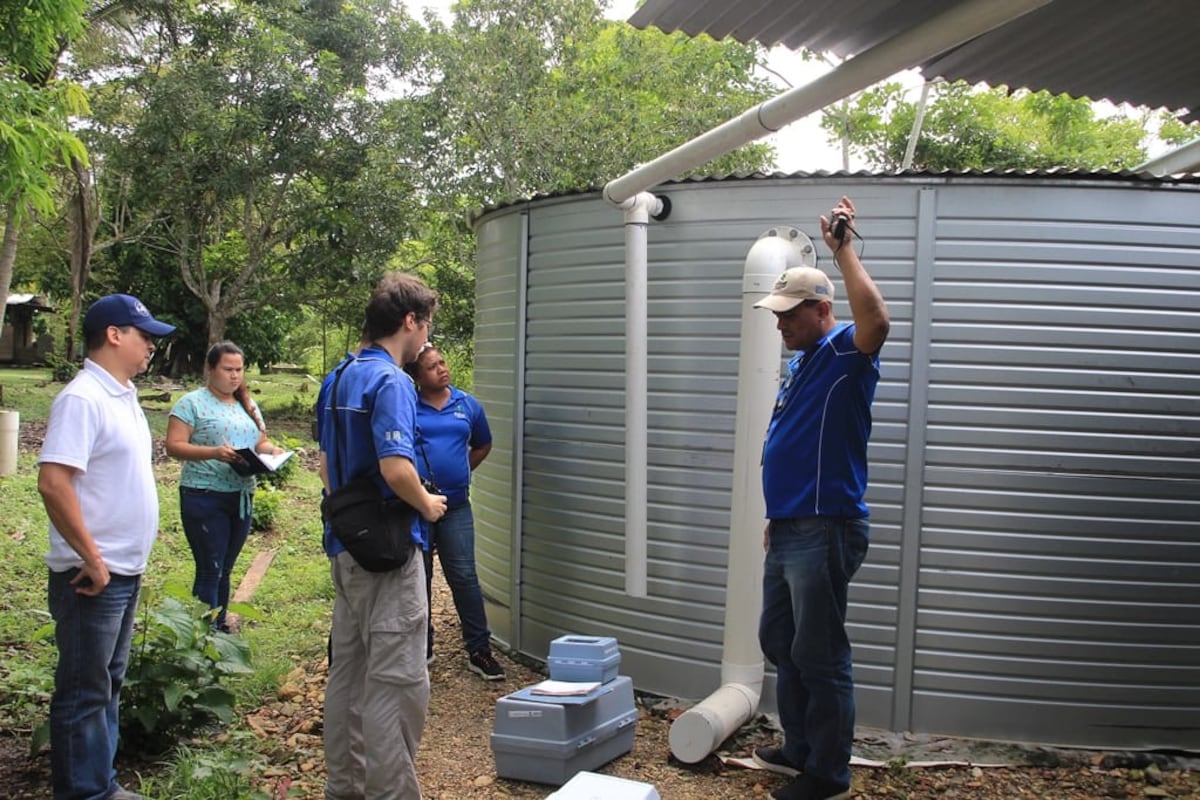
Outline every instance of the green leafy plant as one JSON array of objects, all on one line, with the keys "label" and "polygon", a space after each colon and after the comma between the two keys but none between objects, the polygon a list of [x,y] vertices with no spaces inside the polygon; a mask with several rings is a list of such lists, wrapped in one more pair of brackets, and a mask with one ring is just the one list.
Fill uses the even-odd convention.
[{"label": "green leafy plant", "polygon": [[186,734],[214,720],[227,723],[233,719],[235,694],[221,683],[228,676],[251,673],[249,646],[241,637],[212,629],[213,612],[204,603],[189,597],[177,597],[169,593],[156,605],[149,602],[143,603],[143,614],[136,630],[122,697],[122,741],[148,752],[161,752],[173,743],[172,739]]},{"label": "green leafy plant", "polygon": [[162,777],[142,778],[138,789],[147,796],[162,797],[186,797],[190,800],[230,800],[234,798],[250,800],[267,800],[268,795],[254,787],[254,776],[262,772],[266,765],[261,757],[255,755],[252,734],[245,732],[236,732],[210,750],[184,744],[178,745],[170,756],[168,769]]},{"label": "green leafy plant", "polygon": [[251,520],[251,529],[257,531],[265,531],[272,528],[278,515],[281,504],[281,494],[271,482],[263,481],[257,488],[255,492]]},{"label": "green leafy plant", "polygon": [[[273,472],[269,472],[259,476],[259,488],[266,486],[276,489],[282,489],[296,474],[300,461],[300,455],[299,452]],[[287,450],[297,450],[301,443],[297,438],[287,435],[282,435],[274,437],[274,442],[279,446]]]},{"label": "green leafy plant", "polygon": [[79,368],[75,363],[53,352],[48,352],[45,358],[47,365],[51,370],[52,381],[66,383],[73,379]]}]

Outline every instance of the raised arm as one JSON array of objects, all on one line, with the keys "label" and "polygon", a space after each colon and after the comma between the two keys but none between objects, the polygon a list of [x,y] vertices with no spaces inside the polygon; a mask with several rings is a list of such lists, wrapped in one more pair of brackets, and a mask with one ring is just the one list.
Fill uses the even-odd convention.
[{"label": "raised arm", "polygon": [[[854,341],[857,349],[864,354],[874,354],[881,348],[890,330],[890,317],[883,297],[876,284],[859,259],[853,246],[850,230],[855,226],[855,208],[853,202],[844,195],[831,212],[830,218],[820,216],[820,226],[825,243],[830,249],[842,276],[855,327]],[[840,241],[834,237],[832,220],[844,215],[848,221],[844,239]]]}]

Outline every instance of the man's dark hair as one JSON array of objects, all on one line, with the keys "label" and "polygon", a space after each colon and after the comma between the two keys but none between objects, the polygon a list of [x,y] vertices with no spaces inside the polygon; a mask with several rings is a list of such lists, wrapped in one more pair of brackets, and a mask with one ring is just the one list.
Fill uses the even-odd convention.
[{"label": "man's dark hair", "polygon": [[403,273],[389,273],[382,278],[372,294],[366,308],[363,330],[363,338],[369,341],[376,341],[395,333],[402,325],[407,315],[412,312],[420,320],[430,319],[437,305],[437,293],[417,277]]},{"label": "man's dark hair", "polygon": [[85,331],[85,352],[89,354],[99,350],[105,343],[107,336],[107,326],[96,330]]}]

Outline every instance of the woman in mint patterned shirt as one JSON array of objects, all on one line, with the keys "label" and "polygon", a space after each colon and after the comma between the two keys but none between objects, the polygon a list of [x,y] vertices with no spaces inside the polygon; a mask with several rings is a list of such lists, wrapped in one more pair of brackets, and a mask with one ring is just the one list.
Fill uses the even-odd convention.
[{"label": "woman in mint patterned shirt", "polygon": [[278,453],[282,451],[268,440],[262,416],[244,381],[244,352],[232,342],[224,341],[211,346],[206,357],[206,386],[183,396],[171,410],[166,437],[167,453],[183,462],[180,480],[180,505],[183,527],[195,561],[194,595],[216,610],[214,626],[227,631],[226,614],[230,592],[230,575],[250,529],[255,477],[239,475],[229,464],[240,460],[236,450],[251,447],[258,453]]}]

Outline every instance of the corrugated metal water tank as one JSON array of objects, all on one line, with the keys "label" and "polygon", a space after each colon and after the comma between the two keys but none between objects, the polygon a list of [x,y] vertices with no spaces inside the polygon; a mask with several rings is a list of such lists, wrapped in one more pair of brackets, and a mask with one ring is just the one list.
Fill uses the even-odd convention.
[{"label": "corrugated metal water tank", "polygon": [[[648,596],[637,600],[624,592],[624,256],[622,215],[592,193],[546,198],[490,211],[478,220],[476,387],[496,433],[493,454],[476,473],[477,561],[495,634],[519,652],[544,660],[550,640],[567,633],[616,637],[638,690],[699,700],[717,687],[721,657],[743,260],[755,238],[773,224],[791,224],[817,238],[816,218],[846,193],[859,205],[864,260],[887,298],[894,325],[883,353],[871,448],[872,545],[852,588],[849,628],[854,643],[860,724],[902,730],[1094,746],[1198,748],[1200,733],[1200,182],[1114,175],[881,177],[840,175],[711,180],[664,185],[672,215],[649,226]],[[839,291],[837,317],[850,319],[836,271],[821,253]],[[775,709],[770,673],[762,710]]]}]

